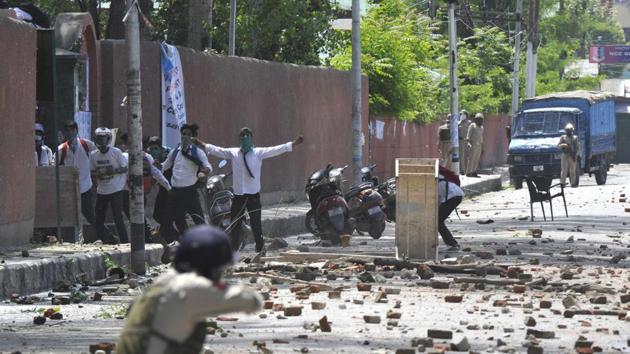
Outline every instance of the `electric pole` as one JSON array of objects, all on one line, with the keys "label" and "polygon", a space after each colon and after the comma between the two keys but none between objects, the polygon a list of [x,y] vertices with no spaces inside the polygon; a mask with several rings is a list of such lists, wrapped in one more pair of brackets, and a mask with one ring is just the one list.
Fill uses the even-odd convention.
[{"label": "electric pole", "polygon": [[362,125],[361,112],[362,100],[361,93],[362,89],[361,66],[360,17],[361,19],[360,6],[360,0],[353,0],[352,5],[352,93],[353,105],[352,103],[353,135],[353,167],[355,178],[357,184],[361,182],[361,175],[360,171],[362,167]]},{"label": "electric pole", "polygon": [[229,31],[228,54],[230,56],[235,56],[235,42],[237,9],[236,8],[237,4],[237,0],[230,0],[230,16]]},{"label": "electric pole", "polygon": [[127,81],[127,106],[129,141],[128,159],[129,163],[128,174],[129,187],[130,221],[131,263],[131,270],[137,274],[145,274],[144,211],[143,170],[142,129],[140,58],[140,34],[138,12],[138,4],[136,0],[126,0],[128,9],[124,18],[126,37],[126,46],[128,58]]},{"label": "electric pole", "polygon": [[539,43],[538,27],[539,11],[539,0],[530,0],[529,7],[529,29],[527,47],[526,78],[526,97],[531,97],[535,96],[535,89],[537,70],[537,50]]},{"label": "electric pole", "polygon": [[451,167],[454,173],[458,174],[460,173],[459,162],[459,129],[458,125],[459,121],[458,83],[457,70],[457,31],[455,15],[455,9],[457,5],[457,0],[448,0],[448,24],[449,46],[449,73],[450,83],[449,87],[450,95],[450,128],[452,155],[452,163]]},{"label": "electric pole", "polygon": [[521,20],[522,12],[523,0],[517,0],[516,11],[516,27],[514,54],[513,79],[512,102],[511,108],[510,115],[512,121],[511,125],[514,126],[514,120],[515,116],[518,111],[519,107],[520,83],[520,72],[521,30]]}]

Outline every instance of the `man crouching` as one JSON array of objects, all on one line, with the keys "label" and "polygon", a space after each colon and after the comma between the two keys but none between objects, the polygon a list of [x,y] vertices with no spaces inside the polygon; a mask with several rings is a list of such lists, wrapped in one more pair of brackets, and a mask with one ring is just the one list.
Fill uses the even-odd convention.
[{"label": "man crouching", "polygon": [[206,317],[239,311],[250,313],[258,311],[261,307],[262,299],[258,293],[241,285],[229,286],[221,282],[221,275],[225,267],[230,266],[236,260],[228,238],[222,230],[206,225],[200,225],[188,229],[180,239],[180,244],[175,253],[174,269],[164,274],[132,304],[117,346],[117,354],[140,353],[199,353],[202,349],[206,334]]}]

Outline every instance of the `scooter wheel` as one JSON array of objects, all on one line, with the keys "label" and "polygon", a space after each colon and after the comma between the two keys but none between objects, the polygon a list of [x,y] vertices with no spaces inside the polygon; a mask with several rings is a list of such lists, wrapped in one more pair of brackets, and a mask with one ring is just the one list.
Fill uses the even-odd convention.
[{"label": "scooter wheel", "polygon": [[314,235],[315,235],[319,234],[316,221],[313,210],[312,209],[307,212],[305,219],[305,226],[308,231]]},{"label": "scooter wheel", "polygon": [[369,235],[374,239],[379,239],[382,235],[385,229],[386,224],[383,220],[382,222],[378,222],[372,223],[372,224],[369,231]]}]

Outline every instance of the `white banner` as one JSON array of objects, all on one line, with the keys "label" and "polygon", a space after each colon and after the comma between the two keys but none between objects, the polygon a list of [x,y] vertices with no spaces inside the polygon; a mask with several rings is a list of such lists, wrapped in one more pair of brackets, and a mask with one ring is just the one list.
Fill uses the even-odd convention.
[{"label": "white banner", "polygon": [[75,113],[74,119],[77,123],[78,127],[78,134],[81,138],[90,140],[92,139],[91,118],[91,112],[79,111]]},{"label": "white banner", "polygon": [[161,47],[161,74],[162,104],[162,141],[163,145],[174,149],[180,142],[181,138],[179,128],[186,123],[186,115],[183,74],[180,58],[177,48],[162,42]]}]

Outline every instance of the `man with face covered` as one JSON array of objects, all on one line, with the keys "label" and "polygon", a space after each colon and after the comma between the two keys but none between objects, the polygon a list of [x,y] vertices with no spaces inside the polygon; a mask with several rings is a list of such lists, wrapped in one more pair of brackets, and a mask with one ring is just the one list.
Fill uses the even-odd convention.
[{"label": "man with face covered", "polygon": [[234,199],[232,203],[231,215],[232,219],[231,233],[232,245],[236,250],[242,242],[240,233],[242,217],[246,209],[249,215],[256,245],[255,251],[264,253],[264,242],[262,233],[260,191],[261,187],[260,183],[262,163],[264,159],[274,157],[292,151],[294,145],[300,144],[304,141],[301,135],[291,142],[271,147],[255,147],[252,140],[253,136],[252,130],[244,126],[239,134],[240,147],[230,148],[219,147],[196,140],[195,142],[205,147],[207,153],[216,157],[232,160]]},{"label": "man with face covered", "polygon": [[122,217],[123,211],[123,196],[127,178],[128,164],[126,159],[120,149],[110,146],[112,139],[112,134],[109,128],[101,127],[95,130],[95,140],[98,150],[91,153],[90,160],[91,172],[97,182],[96,213],[96,221],[95,225],[97,237],[105,243],[114,243],[114,240],[106,239],[106,232],[104,224],[106,214],[108,206],[111,205],[112,214],[121,243],[129,243],[125,224]]},{"label": "man with face covered", "polygon": [[54,164],[53,155],[52,151],[49,147],[44,144],[44,128],[43,124],[39,123],[35,123],[35,139],[37,162],[37,166],[50,166]]},{"label": "man with face covered", "polygon": [[64,123],[63,130],[64,137],[66,141],[58,146],[56,157],[59,165],[72,166],[78,169],[79,177],[79,188],[81,195],[81,204],[82,214],[89,223],[93,225],[95,224],[94,208],[92,190],[92,182],[90,170],[90,152],[96,150],[96,146],[92,141],[78,137],[78,126],[75,121],[69,120]]},{"label": "man with face covered", "polygon": [[163,173],[170,181],[172,188],[169,197],[172,208],[174,214],[175,224],[181,235],[188,227],[185,217],[187,212],[196,224],[200,224],[204,223],[203,211],[197,190],[197,182],[213,171],[205,153],[192,143],[192,139],[197,136],[198,125],[194,124],[185,124],[180,128],[181,138],[181,144],[176,148],[170,152],[163,166]]}]

